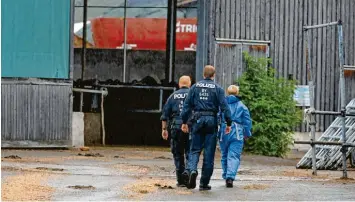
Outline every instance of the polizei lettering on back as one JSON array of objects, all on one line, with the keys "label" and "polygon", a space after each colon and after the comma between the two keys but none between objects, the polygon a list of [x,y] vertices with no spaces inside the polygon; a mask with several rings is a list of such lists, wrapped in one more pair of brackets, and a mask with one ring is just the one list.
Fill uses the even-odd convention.
[{"label": "polizei lettering on back", "polygon": [[182,94],[174,94],[174,99],[185,99],[185,98],[187,94],[188,93],[184,93]]},{"label": "polizei lettering on back", "polygon": [[203,83],[198,83],[197,82],[196,87],[209,88],[215,88],[215,84]]}]

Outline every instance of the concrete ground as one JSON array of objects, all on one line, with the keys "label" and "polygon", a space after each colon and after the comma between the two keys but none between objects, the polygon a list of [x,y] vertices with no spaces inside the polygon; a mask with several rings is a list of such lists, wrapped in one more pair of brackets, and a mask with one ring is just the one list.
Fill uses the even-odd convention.
[{"label": "concrete ground", "polygon": [[[1,166],[2,200],[20,201],[25,200],[93,201],[142,200],[184,200],[188,201],[197,200],[267,200],[271,201],[288,200],[342,200],[355,200],[355,180],[341,180],[342,171],[319,171],[318,177],[311,177],[311,170],[296,170],[295,166],[302,154],[292,155],[286,159],[248,155],[243,155],[242,164],[234,188],[228,189],[224,187],[224,182],[221,178],[220,153],[216,153],[215,171],[211,181],[212,191],[199,192],[198,189],[190,190],[175,187],[175,176],[171,153],[165,148],[118,147],[108,147],[104,148],[90,148],[90,151],[68,150],[1,150],[2,159]],[[349,177],[355,178],[355,170],[349,171]],[[97,156],[84,156],[93,154]]]}]

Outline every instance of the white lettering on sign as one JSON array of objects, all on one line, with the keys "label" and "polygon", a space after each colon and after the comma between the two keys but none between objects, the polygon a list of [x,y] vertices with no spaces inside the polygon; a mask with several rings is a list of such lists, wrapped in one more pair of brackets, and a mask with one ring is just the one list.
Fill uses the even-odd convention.
[{"label": "white lettering on sign", "polygon": [[202,83],[198,83],[197,82],[196,87],[209,88],[215,88],[215,84]]},{"label": "white lettering on sign", "polygon": [[[136,48],[137,46],[137,44],[126,44],[126,48],[129,50],[133,49],[131,48]],[[118,46],[115,48],[120,49],[124,49],[124,42],[121,46]]]},{"label": "white lettering on sign", "polygon": [[182,32],[180,33],[196,33],[197,31],[197,25],[193,24],[183,24],[179,21],[178,23],[177,21],[176,28],[176,32],[178,33]]},{"label": "white lettering on sign", "polygon": [[187,93],[183,93],[185,94],[174,94],[174,99],[184,99],[186,97]]}]

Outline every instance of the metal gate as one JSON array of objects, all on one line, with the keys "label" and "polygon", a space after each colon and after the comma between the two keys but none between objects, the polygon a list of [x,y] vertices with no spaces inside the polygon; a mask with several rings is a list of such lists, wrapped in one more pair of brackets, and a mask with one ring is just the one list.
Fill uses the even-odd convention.
[{"label": "metal gate", "polygon": [[217,38],[215,41],[215,45],[213,63],[216,70],[216,76],[215,81],[219,84],[225,89],[232,84],[236,84],[237,79],[241,76],[244,71],[246,67],[243,58],[243,52],[249,52],[249,54],[255,57],[269,57],[269,49],[270,41],[249,40],[235,39],[223,39]]}]

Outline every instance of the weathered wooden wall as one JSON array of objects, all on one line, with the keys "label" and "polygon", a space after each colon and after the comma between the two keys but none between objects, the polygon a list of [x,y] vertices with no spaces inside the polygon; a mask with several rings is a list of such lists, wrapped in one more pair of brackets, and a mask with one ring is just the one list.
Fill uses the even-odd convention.
[{"label": "weathered wooden wall", "polygon": [[[277,69],[278,76],[287,77],[290,73],[300,84],[307,85],[307,77],[304,53],[304,35],[302,29],[302,25],[309,25],[318,24],[341,20],[343,21],[345,56],[345,64],[355,65],[355,0],[205,0],[200,2],[200,8],[210,8],[205,10],[199,10],[199,36],[207,36],[198,40],[198,51],[203,52],[201,44],[208,44],[208,49],[207,54],[198,54],[197,65],[197,75],[199,74],[201,63],[213,63],[214,50],[213,46],[215,38],[245,39],[262,40],[270,40],[271,44],[270,55],[273,61],[273,67]],[[337,31],[336,26],[312,30],[312,64],[315,70],[316,98],[315,107],[320,110],[331,110],[333,111],[338,109],[338,97],[339,69]],[[355,97],[355,73],[346,78],[346,82],[347,102]],[[317,131],[324,131],[334,118],[329,116],[319,116],[317,119]],[[301,130],[305,130],[304,125]]]}]

